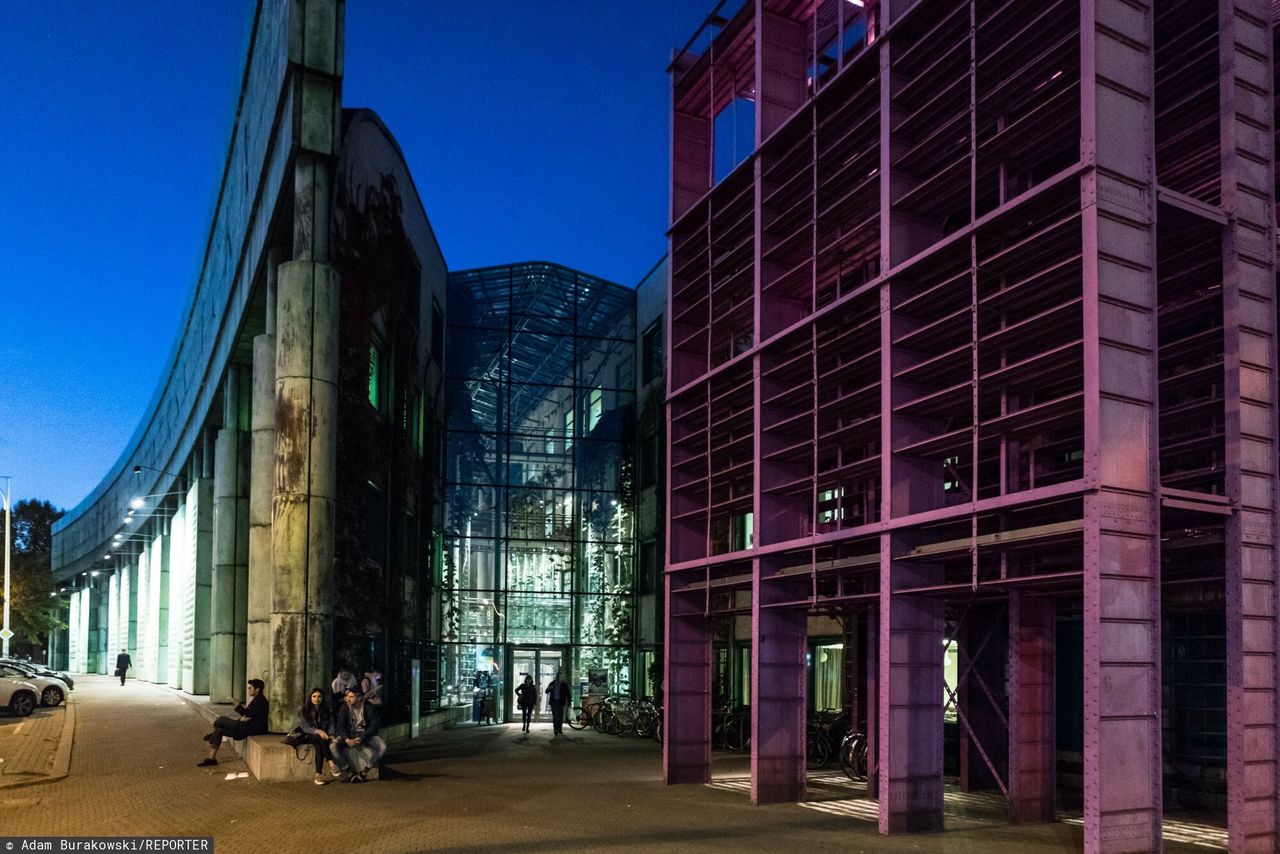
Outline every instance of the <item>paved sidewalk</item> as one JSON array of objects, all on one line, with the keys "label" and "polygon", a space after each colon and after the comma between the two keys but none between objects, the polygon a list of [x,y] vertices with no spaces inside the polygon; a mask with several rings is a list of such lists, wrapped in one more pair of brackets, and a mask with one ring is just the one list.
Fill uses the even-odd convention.
[{"label": "paved sidewalk", "polygon": [[37,707],[27,718],[17,718],[6,713],[0,717],[0,790],[58,779],[66,773],[65,757],[59,757],[59,747],[66,729],[66,738],[70,743],[75,714],[69,705],[74,702],[74,695],[69,695],[66,702],[54,708]]},{"label": "paved sidewalk", "polygon": [[[208,722],[193,706],[165,689],[133,681],[125,689],[109,678],[88,676],[77,682],[78,721],[69,777],[59,783],[0,794],[0,825],[8,835],[174,835],[214,837],[216,852],[306,851],[383,852],[449,851],[533,854],[604,850],[611,852],[849,852],[872,851],[951,852],[1035,852],[1080,850],[1082,829],[1065,823],[1018,827],[974,820],[942,834],[880,837],[851,789],[835,789],[836,801],[754,807],[742,790],[745,761],[741,756],[717,757],[713,785],[663,786],[660,753],[656,742],[614,738],[587,731],[553,739],[548,725],[537,725],[527,738],[513,725],[434,732],[416,744],[394,747],[386,758],[383,781],[356,785],[256,782],[230,750],[215,768],[197,768]],[[1166,851],[1206,851],[1203,847],[1169,844]]]}]

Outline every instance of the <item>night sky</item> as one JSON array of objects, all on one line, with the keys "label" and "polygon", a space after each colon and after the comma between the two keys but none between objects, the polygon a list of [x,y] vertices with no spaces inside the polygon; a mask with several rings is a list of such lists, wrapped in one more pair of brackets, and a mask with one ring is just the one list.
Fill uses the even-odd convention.
[{"label": "night sky", "polygon": [[[174,3],[106,1],[91,3],[6,3],[0,6],[0,104],[4,104],[0,157],[0,475],[13,475],[14,498],[41,498],[70,509],[89,493],[123,450],[161,378],[203,251],[232,124],[253,5],[249,0]],[[460,0],[347,0],[344,105],[375,109],[399,141],[451,270],[537,258],[557,262],[633,286],[664,253],[667,215],[668,61],[715,4],[710,0],[473,3]]]}]

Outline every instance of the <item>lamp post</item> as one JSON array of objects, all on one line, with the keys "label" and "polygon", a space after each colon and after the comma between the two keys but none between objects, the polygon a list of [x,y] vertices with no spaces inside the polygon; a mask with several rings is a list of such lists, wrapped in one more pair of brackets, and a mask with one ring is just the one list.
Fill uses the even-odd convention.
[{"label": "lamp post", "polygon": [[11,526],[12,506],[11,502],[12,486],[12,478],[8,476],[1,476],[6,482],[6,486],[3,501],[5,516],[5,542],[3,606],[3,628],[0,632],[0,656],[7,659],[9,655],[9,641],[12,635],[10,627],[10,588],[11,566]]}]

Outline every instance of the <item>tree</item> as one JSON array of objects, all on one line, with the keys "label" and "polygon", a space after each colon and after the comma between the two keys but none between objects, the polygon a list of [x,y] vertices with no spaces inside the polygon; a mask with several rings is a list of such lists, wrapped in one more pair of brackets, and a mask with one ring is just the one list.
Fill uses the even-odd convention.
[{"label": "tree", "polygon": [[58,599],[50,595],[56,591],[51,571],[51,530],[53,523],[65,513],[46,501],[24,500],[13,505],[12,534],[13,555],[10,584],[10,628],[15,633],[11,641],[11,653],[19,654],[41,645],[48,634],[64,625],[57,617]]}]

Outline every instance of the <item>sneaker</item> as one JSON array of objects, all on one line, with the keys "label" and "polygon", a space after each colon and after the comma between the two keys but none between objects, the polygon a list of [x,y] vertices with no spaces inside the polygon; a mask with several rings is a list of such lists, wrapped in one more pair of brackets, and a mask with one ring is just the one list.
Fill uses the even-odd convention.
[{"label": "sneaker", "polygon": [[353,781],[354,775],[350,771],[344,770],[339,777],[338,780],[341,783],[349,783]]},{"label": "sneaker", "polygon": [[366,782],[364,775],[358,773],[351,776],[349,783],[361,783]]},{"label": "sneaker", "polygon": [[197,763],[197,767],[204,767],[213,766],[218,764],[216,759],[210,758],[206,758]]},{"label": "sneaker", "polygon": [[341,771],[333,760],[326,760],[326,765],[331,776],[336,778],[341,775]]},{"label": "sneaker", "polygon": [[327,784],[329,782],[322,773],[317,773],[313,779],[314,784],[322,786]]}]

